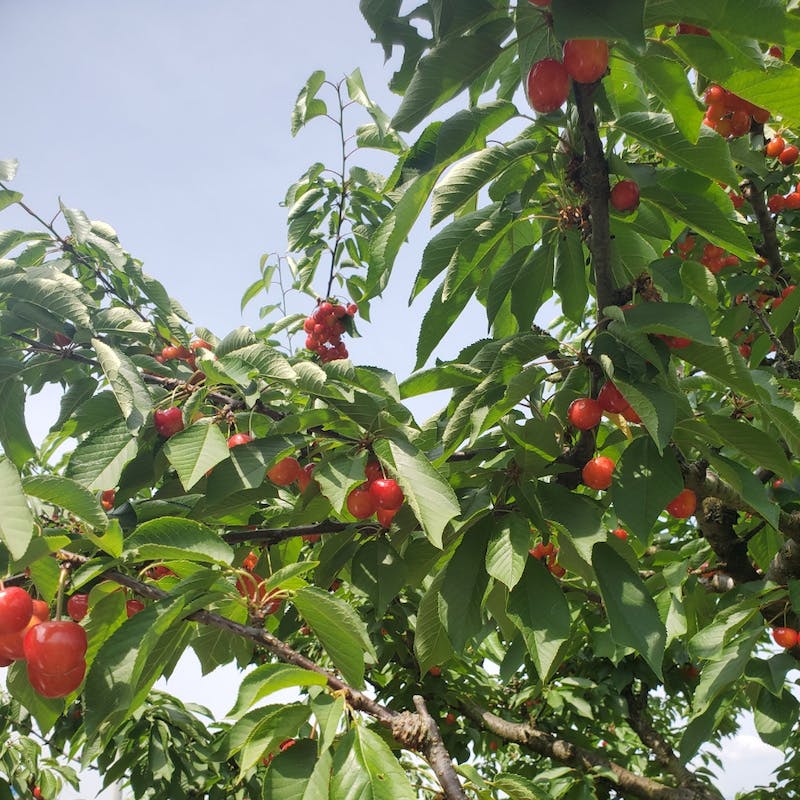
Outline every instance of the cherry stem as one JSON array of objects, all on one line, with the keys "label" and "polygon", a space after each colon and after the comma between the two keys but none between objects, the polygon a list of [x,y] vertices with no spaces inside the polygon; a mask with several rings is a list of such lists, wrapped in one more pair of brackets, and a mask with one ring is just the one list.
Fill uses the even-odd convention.
[{"label": "cherry stem", "polygon": [[60,570],[57,592],[56,607],[55,619],[60,621],[63,611],[63,602],[64,592],[69,573],[69,568],[63,565]]}]

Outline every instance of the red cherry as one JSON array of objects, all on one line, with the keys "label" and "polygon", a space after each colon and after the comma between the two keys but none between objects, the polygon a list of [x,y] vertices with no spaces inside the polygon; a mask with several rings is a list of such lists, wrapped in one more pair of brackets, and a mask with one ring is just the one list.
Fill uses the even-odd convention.
[{"label": "red cherry", "polygon": [[398,483],[393,479],[382,478],[372,482],[369,487],[369,491],[377,507],[388,510],[396,510],[400,508],[404,501],[404,495],[402,490]]},{"label": "red cherry", "polygon": [[250,434],[244,433],[237,433],[232,435],[228,438],[227,443],[229,449],[241,445],[251,442],[253,438]]},{"label": "red cherry", "polygon": [[47,673],[37,669],[28,664],[27,670],[29,681],[34,689],[41,695],[48,698],[58,698],[67,696],[77,689],[81,684],[85,676],[86,666],[85,660],[81,659],[80,663],[70,671],[65,672]]},{"label": "red cherry", "polygon": [[628,539],[628,534],[626,530],[622,528],[617,528],[612,530],[612,534],[616,537],[624,541]]},{"label": "red cherry", "polygon": [[692,489],[685,488],[666,506],[666,510],[671,516],[682,519],[690,517],[695,512],[696,506],[696,494]]},{"label": "red cherry", "polygon": [[37,800],[41,800],[42,796],[42,793],[40,787],[36,786],[32,789],[32,793],[33,797]]},{"label": "red cherry", "polygon": [[767,205],[770,212],[777,213],[781,211],[785,208],[786,202],[785,197],[779,194],[774,194],[768,198]]},{"label": "red cherry", "polygon": [[795,647],[798,642],[798,631],[794,629],[786,627],[776,627],[772,629],[772,639],[780,646],[789,649]]},{"label": "red cherry", "polygon": [[621,180],[611,189],[610,196],[610,202],[613,208],[620,212],[630,212],[636,209],[639,204],[639,188],[636,182],[629,180]]},{"label": "red cherry", "polygon": [[279,746],[279,751],[284,751],[288,749],[296,744],[296,740],[294,738],[290,738],[283,741]]},{"label": "red cherry", "polygon": [[299,478],[303,469],[295,457],[285,457],[278,462],[266,473],[271,482],[279,486],[288,486]]},{"label": "red cherry", "polygon": [[176,346],[172,345],[168,345],[163,348],[161,352],[161,356],[164,361],[166,361],[180,358],[180,349]]},{"label": "red cherry", "polygon": [[126,613],[128,618],[130,618],[136,614],[140,612],[145,608],[144,604],[140,601],[136,599],[131,599],[126,602]]},{"label": "red cherry", "polygon": [[800,193],[795,191],[790,193],[785,196],[785,201],[784,205],[785,209],[790,210],[795,210],[800,209]]},{"label": "red cherry", "polygon": [[383,469],[379,461],[371,459],[366,464],[364,470],[368,485],[376,480],[381,479],[384,477]]},{"label": "red cherry", "polygon": [[397,509],[388,509],[378,508],[375,513],[377,521],[386,529],[390,528],[394,517],[397,513]]},{"label": "red cherry", "polygon": [[346,503],[348,511],[357,519],[366,519],[372,516],[376,510],[376,503],[369,489],[365,486],[359,486],[351,491],[348,495]]},{"label": "red cherry", "polygon": [[608,68],[609,54],[607,41],[600,39],[574,39],[566,42],[563,47],[563,64],[572,79],[580,83],[593,83],[604,76]]},{"label": "red cherry", "polygon": [[430,667],[428,671],[431,676],[435,677],[439,677],[441,674],[441,669],[439,666],[433,665],[435,666]]},{"label": "red cherry", "polygon": [[67,611],[70,617],[76,622],[80,622],[88,613],[88,594],[81,593],[71,595],[67,602]]},{"label": "red cherry", "polygon": [[33,613],[33,601],[29,593],[20,587],[11,586],[0,590],[0,636],[18,633],[25,628]]},{"label": "red cherry", "polygon": [[617,388],[612,381],[607,381],[600,390],[598,394],[597,400],[603,410],[612,413],[621,413],[629,406],[628,402]]},{"label": "red cherry", "polygon": [[354,317],[358,311],[358,305],[354,303],[351,303],[346,306],[347,313],[350,317]]},{"label": "red cherry", "polygon": [[101,495],[101,505],[104,510],[109,511],[113,509],[115,504],[115,489],[110,489],[105,491]]},{"label": "red cherry", "polygon": [[567,70],[561,62],[548,58],[536,62],[531,68],[527,77],[527,93],[529,102],[533,109],[540,113],[548,113],[556,110],[565,102],[569,94],[570,85]]},{"label": "red cherry", "polygon": [[69,620],[52,620],[33,626],[26,634],[23,641],[23,651],[29,667],[43,673],[54,674],[72,671],[82,663],[87,649],[87,639],[85,629],[76,622]]},{"label": "red cherry", "polygon": [[768,53],[771,56],[778,59],[783,59],[783,50],[778,46],[774,45],[769,48]]},{"label": "red cherry", "polygon": [[212,350],[212,346],[206,341],[202,339],[198,339],[191,342],[189,346],[192,351],[200,349]]},{"label": "red cherry", "polygon": [[315,468],[315,463],[309,463],[303,467],[303,468],[297,479],[298,487],[301,492],[305,491],[312,481],[313,479],[313,472]]},{"label": "red cherry", "polygon": [[573,401],[568,408],[567,415],[568,421],[576,428],[580,430],[587,430],[596,427],[599,423],[602,417],[603,410],[599,403],[595,400],[590,398],[580,398]]},{"label": "red cherry", "polygon": [[604,490],[610,487],[612,482],[612,476],[615,466],[615,462],[610,458],[603,456],[599,456],[592,459],[583,467],[582,474],[582,480],[584,484],[595,490]]},{"label": "red cherry", "polygon": [[790,145],[785,147],[778,157],[781,164],[786,165],[791,165],[795,163],[800,155],[800,149],[794,145]]},{"label": "red cherry", "polygon": [[456,717],[452,712],[448,712],[445,717],[445,723],[449,725],[453,725],[456,721]]},{"label": "red cherry", "polygon": [[775,136],[765,145],[765,152],[768,157],[775,158],[781,154],[786,146],[785,141],[781,136]]},{"label": "red cherry", "polygon": [[723,105],[726,98],[726,91],[720,86],[712,83],[706,90],[704,96],[704,101],[707,106],[716,105]]},{"label": "red cherry", "polygon": [[641,424],[641,419],[638,413],[630,406],[629,406],[621,412],[624,419],[628,422],[634,424]]},{"label": "red cherry", "polygon": [[154,423],[157,433],[164,438],[168,438],[182,430],[184,426],[182,412],[179,407],[173,406],[166,409],[157,409],[154,413]]}]

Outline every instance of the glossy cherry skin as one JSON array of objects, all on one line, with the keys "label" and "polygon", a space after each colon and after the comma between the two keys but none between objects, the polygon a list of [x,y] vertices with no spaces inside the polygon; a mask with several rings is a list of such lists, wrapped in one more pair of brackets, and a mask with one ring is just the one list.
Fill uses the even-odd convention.
[{"label": "glossy cherry skin", "polygon": [[88,594],[82,593],[78,593],[72,595],[67,602],[67,612],[72,619],[76,622],[80,622],[88,613]]},{"label": "glossy cherry skin", "polygon": [[666,506],[667,512],[672,516],[678,518],[687,518],[694,514],[696,507],[696,496],[693,490],[685,488]]},{"label": "glossy cherry skin", "polygon": [[167,439],[184,428],[182,412],[179,407],[174,406],[166,409],[159,409],[154,412],[154,425],[159,435]]},{"label": "glossy cherry skin", "polygon": [[33,600],[33,613],[25,627],[21,631],[3,636],[0,636],[0,657],[13,660],[25,660],[25,655],[23,645],[24,639],[30,629],[46,621],[49,616],[49,608],[45,602],[37,600]]},{"label": "glossy cherry skin", "polygon": [[397,513],[397,509],[388,509],[378,508],[375,513],[377,521],[386,529],[390,528],[394,517]]},{"label": "glossy cherry skin", "polygon": [[360,486],[352,490],[348,495],[346,503],[349,513],[357,519],[366,519],[370,517],[375,513],[377,507],[370,490],[365,486]]},{"label": "glossy cherry skin", "polygon": [[604,411],[615,413],[621,413],[629,406],[628,402],[611,381],[607,381],[600,390],[598,394],[597,400]]},{"label": "glossy cherry skin", "polygon": [[145,607],[143,603],[139,600],[135,599],[131,599],[126,602],[126,614],[129,619],[136,614],[142,611]]},{"label": "glossy cherry skin", "polygon": [[563,49],[563,60],[564,66],[572,79],[580,83],[592,83],[603,77],[607,70],[609,59],[609,51],[607,41],[600,39],[576,39],[565,42]]},{"label": "glossy cherry skin", "polygon": [[54,620],[35,625],[28,631],[23,641],[23,651],[29,667],[46,674],[58,674],[74,670],[83,662],[87,647],[87,639],[85,629],[73,620]]},{"label": "glossy cherry skin", "polygon": [[227,445],[229,449],[241,445],[251,442],[253,437],[249,434],[240,432],[230,436],[227,441]]},{"label": "glossy cherry skin", "polygon": [[604,490],[610,487],[612,482],[612,476],[615,466],[615,462],[610,458],[603,456],[599,456],[592,459],[583,467],[582,474],[582,480],[584,484],[595,490]]},{"label": "glossy cherry skin", "polygon": [[600,404],[595,400],[591,398],[578,398],[571,403],[568,409],[567,414],[568,421],[576,428],[580,430],[587,430],[596,427],[601,421],[603,410]]},{"label": "glossy cherry skin", "polygon": [[633,211],[638,207],[640,195],[638,184],[628,179],[619,181],[611,190],[610,195],[610,203],[615,210],[625,213]]},{"label": "glossy cherry skin", "polygon": [[782,647],[789,649],[795,647],[798,642],[798,631],[794,629],[785,627],[777,627],[772,629],[772,637],[775,642]]},{"label": "glossy cherry skin", "polygon": [[616,537],[624,541],[628,539],[628,534],[626,530],[622,528],[617,528],[612,530],[612,534]]},{"label": "glossy cherry skin", "polygon": [[296,458],[292,457],[287,457],[282,459],[267,472],[267,476],[271,482],[279,486],[288,486],[300,477],[303,470]]},{"label": "glossy cherry skin", "polygon": [[297,479],[298,487],[302,493],[311,483],[313,479],[313,474],[315,467],[315,463],[309,463],[304,466]]},{"label": "glossy cherry skin", "polygon": [[101,497],[101,505],[104,510],[109,511],[113,509],[115,505],[115,490],[113,489],[102,492]]},{"label": "glossy cherry skin", "polygon": [[80,663],[71,670],[66,672],[50,673],[43,672],[34,667],[29,663],[27,668],[29,681],[34,689],[41,695],[48,698],[58,698],[67,696],[76,690],[81,684],[85,676],[86,666],[85,660],[81,659]]},{"label": "glossy cherry skin", "polygon": [[396,510],[400,508],[404,501],[404,494],[398,483],[394,479],[382,478],[372,482],[369,487],[369,491],[374,501],[377,508],[381,508],[387,510]]},{"label": "glossy cherry skin", "polygon": [[374,459],[371,459],[366,463],[364,472],[368,484],[370,484],[374,481],[384,477],[383,470],[380,462]]},{"label": "glossy cherry skin", "polygon": [[24,629],[33,614],[33,600],[27,591],[19,587],[13,586],[0,590],[0,635],[14,634]]},{"label": "glossy cherry skin", "polygon": [[553,59],[544,59],[535,63],[529,71],[526,82],[528,99],[533,109],[540,113],[548,113],[556,110],[565,102],[569,94],[570,86],[569,74],[563,64]]}]

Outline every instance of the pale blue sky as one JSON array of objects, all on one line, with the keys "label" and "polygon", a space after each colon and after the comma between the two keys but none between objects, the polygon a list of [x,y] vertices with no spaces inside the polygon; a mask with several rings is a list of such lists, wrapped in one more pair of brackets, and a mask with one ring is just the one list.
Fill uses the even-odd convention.
[{"label": "pale blue sky", "polygon": [[[59,199],[115,226],[124,246],[189,310],[194,320],[221,335],[240,324],[259,325],[256,302],[241,317],[238,306],[245,287],[257,278],[260,254],[285,248],[285,210],[279,206],[288,185],[312,162],[336,157],[335,131],[319,120],[293,139],[289,131],[289,115],[299,89],[313,70],[324,69],[333,81],[360,66],[371,96],[391,114],[398,101],[385,87],[391,72],[353,1],[299,3],[190,0],[120,2],[116,0],[5,0],[0,11],[3,125],[0,135],[0,158],[19,158],[21,167],[13,187],[25,193],[27,202],[44,216],[53,215]],[[379,364],[407,376],[414,362],[415,335],[425,298],[408,311],[406,301],[417,268],[423,231],[400,257],[393,282],[383,302],[373,305],[373,325],[360,324],[364,338],[348,344],[354,362]],[[232,694],[218,689],[238,683],[233,669],[202,682],[187,660],[170,688],[186,699],[203,701],[221,713],[232,705]],[[726,777],[728,793],[752,780],[770,756],[753,736],[741,742]],[[462,319],[438,352],[446,357],[485,332],[485,316]],[[35,439],[49,427],[55,402],[45,396],[30,404]],[[34,222],[11,210],[0,215],[0,228],[31,227]],[[95,784],[90,779],[82,796],[92,796]]]}]

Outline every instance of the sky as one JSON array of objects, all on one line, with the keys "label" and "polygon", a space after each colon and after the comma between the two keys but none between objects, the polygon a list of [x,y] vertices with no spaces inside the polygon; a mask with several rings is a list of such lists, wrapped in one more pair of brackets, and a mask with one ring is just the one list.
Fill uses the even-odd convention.
[{"label": "sky", "polygon": [[[61,201],[115,227],[124,247],[186,307],[195,322],[223,335],[243,323],[258,328],[260,298],[241,313],[240,300],[245,288],[257,278],[260,255],[286,249],[285,208],[280,207],[287,188],[313,161],[334,161],[337,145],[335,128],[318,119],[292,139],[289,126],[291,110],[299,90],[313,71],[321,68],[334,81],[360,67],[370,95],[391,114],[399,100],[385,88],[391,73],[359,12],[356,0],[283,2],[185,0],[121,2],[117,0],[25,0],[0,0],[3,122],[0,138],[0,159],[19,158],[18,176],[12,185],[39,214],[50,219]],[[406,301],[418,267],[425,231],[424,220],[399,258],[391,284],[383,299],[373,305],[371,324],[358,322],[363,338],[347,343],[354,362],[384,366],[404,378],[413,368],[416,327],[425,309],[426,294],[409,309]],[[168,689],[186,700],[202,702],[220,715],[231,707],[240,676],[231,666],[203,681],[192,656],[183,661]],[[749,731],[726,747],[725,791],[731,799],[735,790],[767,778],[776,754]],[[436,354],[447,358],[485,332],[485,318],[467,314],[457,323]],[[30,400],[28,411],[33,437],[39,441],[55,416],[56,397],[44,393]],[[0,228],[33,229],[33,221],[11,208],[0,215]],[[62,800],[95,795],[97,781],[89,774],[80,793],[64,792]],[[430,401],[411,406],[423,418],[436,408]],[[392,162],[369,165],[388,173]]]}]

